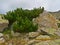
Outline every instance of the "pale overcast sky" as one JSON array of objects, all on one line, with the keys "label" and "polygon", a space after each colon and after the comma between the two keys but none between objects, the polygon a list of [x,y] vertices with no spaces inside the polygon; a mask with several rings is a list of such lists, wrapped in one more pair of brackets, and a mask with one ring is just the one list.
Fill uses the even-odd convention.
[{"label": "pale overcast sky", "polygon": [[50,11],[55,11],[60,10],[60,0],[0,0],[0,13],[5,13],[10,10],[13,10],[17,8],[21,8],[19,7],[24,8],[31,9],[35,7],[40,7],[41,6],[45,8],[45,10]]}]

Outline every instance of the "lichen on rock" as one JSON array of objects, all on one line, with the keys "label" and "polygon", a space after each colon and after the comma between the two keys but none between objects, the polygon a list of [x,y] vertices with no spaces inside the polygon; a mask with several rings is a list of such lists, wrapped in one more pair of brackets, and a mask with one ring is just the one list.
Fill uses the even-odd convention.
[{"label": "lichen on rock", "polygon": [[0,16],[0,31],[1,33],[4,29],[4,28],[8,27],[8,22],[9,24],[8,20],[4,19],[3,20],[1,14]]}]

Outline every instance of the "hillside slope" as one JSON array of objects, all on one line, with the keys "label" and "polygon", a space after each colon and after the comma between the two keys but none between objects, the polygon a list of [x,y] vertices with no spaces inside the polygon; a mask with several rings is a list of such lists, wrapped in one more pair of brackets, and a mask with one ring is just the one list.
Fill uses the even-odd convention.
[{"label": "hillside slope", "polygon": [[60,19],[60,10],[55,12],[49,12],[56,17],[58,19]]}]

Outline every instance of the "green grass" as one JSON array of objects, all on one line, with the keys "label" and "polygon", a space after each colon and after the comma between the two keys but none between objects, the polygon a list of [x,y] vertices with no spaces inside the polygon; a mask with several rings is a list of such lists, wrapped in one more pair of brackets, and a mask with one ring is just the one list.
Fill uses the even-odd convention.
[{"label": "green grass", "polygon": [[11,30],[6,30],[2,32],[4,33],[2,34],[11,34]]}]

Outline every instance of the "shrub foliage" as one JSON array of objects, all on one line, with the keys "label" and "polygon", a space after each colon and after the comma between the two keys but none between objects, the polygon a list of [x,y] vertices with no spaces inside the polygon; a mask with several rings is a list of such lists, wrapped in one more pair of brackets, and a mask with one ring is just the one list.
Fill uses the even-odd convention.
[{"label": "shrub foliage", "polygon": [[29,32],[36,31],[38,29],[38,25],[37,24],[35,25],[33,24],[32,19],[38,17],[40,13],[42,13],[44,10],[43,6],[41,9],[41,7],[39,8],[35,8],[31,10],[26,9],[18,8],[15,10],[7,12],[7,13],[8,14],[4,15],[5,19],[7,19],[9,21],[9,25],[7,26],[11,27],[12,24],[14,26],[12,27],[15,32],[16,32],[16,31],[21,33],[22,32]]}]

